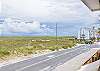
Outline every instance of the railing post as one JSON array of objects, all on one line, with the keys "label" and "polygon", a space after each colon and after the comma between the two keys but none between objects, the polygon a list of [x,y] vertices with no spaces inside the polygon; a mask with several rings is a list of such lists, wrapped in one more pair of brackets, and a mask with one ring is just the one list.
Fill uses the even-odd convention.
[{"label": "railing post", "polygon": [[100,71],[100,67],[99,65],[98,71]]}]

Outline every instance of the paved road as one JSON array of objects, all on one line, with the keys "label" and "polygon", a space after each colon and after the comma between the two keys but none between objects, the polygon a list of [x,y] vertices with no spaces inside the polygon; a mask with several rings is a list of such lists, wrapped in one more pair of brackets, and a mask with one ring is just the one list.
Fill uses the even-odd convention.
[{"label": "paved road", "polygon": [[80,54],[90,50],[90,48],[91,50],[90,45],[83,45],[81,46],[77,46],[76,48],[68,49],[56,52],[51,53],[37,57],[26,60],[12,64],[4,66],[0,68],[0,71],[51,71],[57,66],[66,62],[67,61]]}]

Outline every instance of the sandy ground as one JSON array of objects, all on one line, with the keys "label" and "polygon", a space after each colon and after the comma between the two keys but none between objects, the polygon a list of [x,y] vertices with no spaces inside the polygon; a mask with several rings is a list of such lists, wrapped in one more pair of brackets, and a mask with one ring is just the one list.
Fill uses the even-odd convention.
[{"label": "sandy ground", "polygon": [[36,57],[46,54],[51,53],[56,51],[45,50],[45,51],[40,52],[40,53],[28,55],[29,56],[23,56],[17,57],[19,56],[13,56],[15,57],[12,56],[8,58],[3,60],[4,59],[0,59],[0,67],[11,64],[25,60]]},{"label": "sandy ground", "polygon": [[[41,52],[36,54],[32,54],[27,56],[19,56],[21,57],[16,56],[12,56],[5,59],[0,59],[0,67],[11,64],[25,60],[36,57],[50,53],[57,52],[55,51],[45,50],[47,51],[43,51]],[[75,46],[71,48],[73,48],[77,46],[83,45],[85,44],[78,44]],[[64,50],[66,49],[61,49],[58,51]],[[70,48],[69,47],[69,49],[70,49]]]}]

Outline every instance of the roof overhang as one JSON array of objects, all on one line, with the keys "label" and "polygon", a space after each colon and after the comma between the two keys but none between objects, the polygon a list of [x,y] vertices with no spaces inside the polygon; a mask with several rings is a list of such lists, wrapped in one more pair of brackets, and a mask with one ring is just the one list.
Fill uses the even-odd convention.
[{"label": "roof overhang", "polygon": [[82,0],[82,1],[91,11],[95,11],[100,10],[100,0]]}]

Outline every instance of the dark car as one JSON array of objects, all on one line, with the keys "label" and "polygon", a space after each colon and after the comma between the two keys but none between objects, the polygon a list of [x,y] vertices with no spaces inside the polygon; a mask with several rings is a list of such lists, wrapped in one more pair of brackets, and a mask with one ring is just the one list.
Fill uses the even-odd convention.
[{"label": "dark car", "polygon": [[86,39],[85,44],[92,44],[93,43],[92,40],[87,40]]}]

